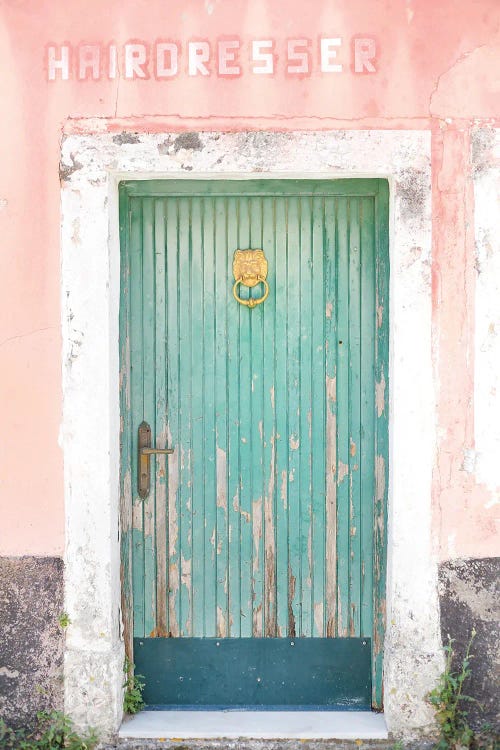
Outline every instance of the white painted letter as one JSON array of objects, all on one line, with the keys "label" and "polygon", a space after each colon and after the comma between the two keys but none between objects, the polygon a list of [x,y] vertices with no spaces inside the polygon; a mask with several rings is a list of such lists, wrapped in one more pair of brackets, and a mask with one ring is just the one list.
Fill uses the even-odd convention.
[{"label": "white painted letter", "polygon": [[125,45],[125,79],[132,79],[136,77],[145,79],[149,76],[142,66],[146,63],[146,48],[145,44],[135,43]]},{"label": "white painted letter", "polygon": [[342,65],[340,64],[333,63],[333,61],[336,57],[337,53],[336,47],[340,47],[342,43],[341,38],[323,38],[321,41],[321,72],[335,72],[337,73],[342,72]]},{"label": "white painted letter", "polygon": [[[158,43],[156,47],[156,76],[159,78],[176,76],[178,72],[178,46],[174,43]],[[165,66],[165,55],[167,52],[169,56],[169,65]]]},{"label": "white painted letter", "polygon": [[253,73],[258,74],[274,74],[274,61],[272,52],[262,52],[266,49],[273,50],[273,40],[254,40],[252,43],[252,58],[254,62],[264,63],[258,67],[253,65]]},{"label": "white painted letter", "polygon": [[237,40],[223,40],[218,42],[218,71],[219,75],[238,75],[241,73],[241,69],[238,64],[234,65],[227,64],[236,62],[236,54],[233,50],[238,50],[240,47],[240,42]]},{"label": "white painted letter", "polygon": [[79,47],[79,68],[78,77],[81,81],[87,78],[87,71],[91,70],[91,76],[93,80],[99,80],[100,76],[100,48],[96,45],[83,45]]},{"label": "white painted letter", "polygon": [[61,70],[61,76],[62,80],[69,80],[69,46],[63,45],[61,48],[61,55],[60,59],[56,59],[56,50],[55,46],[48,46],[48,80],[56,80],[56,71],[57,69]]},{"label": "white painted letter", "polygon": [[205,63],[209,61],[210,55],[210,48],[208,42],[188,42],[188,74],[191,76],[195,76],[199,73],[204,76],[211,75]]},{"label": "white painted letter", "polygon": [[[295,40],[288,40],[287,45],[287,53],[288,63],[287,72],[293,74],[309,74],[309,54],[307,50],[308,46],[308,40],[304,39],[297,39]],[[296,63],[295,65],[291,65],[292,61]]]},{"label": "white painted letter", "polygon": [[116,45],[112,44],[108,47],[109,51],[109,60],[108,75],[110,79],[115,79],[117,74],[117,49]]},{"label": "white painted letter", "polygon": [[370,73],[376,72],[376,68],[371,61],[376,55],[376,47],[375,40],[370,38],[356,38],[354,41],[354,71],[357,73],[361,73],[365,70]]}]

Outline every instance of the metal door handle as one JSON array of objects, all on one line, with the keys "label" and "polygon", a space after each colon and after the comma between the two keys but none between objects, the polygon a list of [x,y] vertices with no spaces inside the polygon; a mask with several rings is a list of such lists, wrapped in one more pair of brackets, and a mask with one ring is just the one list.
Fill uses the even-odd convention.
[{"label": "metal door handle", "polygon": [[145,455],[146,456],[154,454],[172,454],[174,451],[174,449],[161,449],[149,448],[145,447],[140,449],[141,455]]},{"label": "metal door handle", "polygon": [[151,429],[148,423],[143,420],[138,429],[138,494],[143,500],[149,495],[150,489],[150,456],[156,454],[163,455],[172,454],[175,450],[171,448],[151,448]]}]

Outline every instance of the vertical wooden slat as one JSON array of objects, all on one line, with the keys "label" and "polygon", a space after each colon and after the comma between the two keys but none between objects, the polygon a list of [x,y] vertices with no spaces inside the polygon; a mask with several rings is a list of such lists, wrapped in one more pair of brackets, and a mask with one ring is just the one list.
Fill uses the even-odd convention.
[{"label": "vertical wooden slat", "polygon": [[119,193],[121,258],[120,269],[121,298],[119,322],[120,350],[120,405],[121,485],[120,512],[121,526],[120,531],[121,557],[122,614],[124,630],[125,651],[129,660],[133,661],[133,619],[132,542],[132,505],[133,501],[132,478],[132,448],[131,444],[132,426],[132,418],[130,396],[130,299],[132,279],[130,273],[130,235],[131,213],[128,197],[125,190],[121,188]]},{"label": "vertical wooden slat", "polygon": [[[241,357],[240,348],[240,310],[230,292],[228,292],[227,327],[227,344],[228,348],[227,367],[227,375],[228,443],[228,506],[229,586],[229,634],[234,637],[241,636],[241,595],[242,579],[241,556],[241,526],[243,522],[241,514],[240,451],[240,423],[239,400],[241,371],[240,366]],[[233,196],[224,201],[226,212],[226,230],[228,254],[227,259],[226,277],[232,283],[233,276],[232,272],[233,254],[238,247],[238,228],[239,200]]]},{"label": "vertical wooden slat", "polygon": [[[143,256],[142,301],[143,375],[143,417],[151,428],[153,445],[156,445],[156,410],[154,401],[156,368],[155,363],[155,271],[154,248],[154,210],[153,199],[147,197],[143,202],[143,219],[142,234]],[[145,612],[145,635],[151,634],[156,629],[156,556],[155,533],[156,520],[155,515],[155,486],[152,482],[151,491],[143,503],[144,525],[144,555],[145,577],[144,584]],[[152,458],[150,473],[154,477],[156,465],[162,459]]]},{"label": "vertical wooden slat", "polygon": [[[263,305],[259,305],[249,312],[251,380],[250,385],[250,411],[248,416],[250,421],[251,460],[250,479],[251,489],[253,557],[252,562],[252,634],[255,638],[263,636],[264,568],[263,499],[264,495],[263,478],[263,440],[263,321],[264,309]],[[249,212],[250,226],[249,243],[246,247],[259,249],[262,245],[262,198],[253,196],[249,201]],[[251,291],[253,296],[262,293],[262,287],[259,285]]]},{"label": "vertical wooden slat", "polygon": [[[141,200],[132,198],[130,203],[131,215],[130,260],[130,273],[134,282],[131,288],[130,301],[130,345],[131,367],[131,409],[137,420],[142,421],[144,412],[143,397],[143,372],[142,323],[142,210]],[[145,636],[144,609],[144,548],[143,525],[143,503],[137,493],[137,434],[138,424],[133,424],[131,432],[132,482],[133,505],[132,510],[133,557],[132,574],[134,593],[134,636]]]},{"label": "vertical wooden slat", "polygon": [[191,315],[189,336],[191,348],[191,404],[192,408],[191,427],[191,497],[192,537],[189,546],[191,558],[192,584],[192,636],[203,636],[204,632],[206,609],[205,605],[204,574],[205,561],[210,552],[206,545],[205,530],[206,519],[213,524],[214,518],[205,519],[205,491],[208,484],[213,493],[210,472],[206,463],[206,448],[204,442],[205,407],[203,401],[206,369],[205,365],[206,343],[204,333],[205,303],[204,298],[203,236],[201,199],[192,197],[190,223],[191,269]]},{"label": "vertical wooden slat", "polygon": [[[155,380],[154,401],[156,412],[156,445],[161,448],[167,447],[168,440],[167,417],[166,350],[165,344],[166,336],[166,288],[165,265],[166,260],[165,243],[165,226],[164,201],[160,199],[154,201],[154,266],[155,306],[154,346],[155,355],[154,364]],[[166,477],[168,470],[168,456],[156,457],[154,465],[155,475],[155,509],[156,521],[155,528],[156,568],[156,625],[153,633],[158,637],[165,637],[168,633],[167,600],[168,570],[167,565],[167,490]]]},{"label": "vertical wooden slat", "polygon": [[360,295],[361,299],[361,366],[362,370],[361,385],[361,441],[359,453],[359,470],[361,481],[361,520],[360,524],[361,552],[361,614],[360,633],[362,637],[371,637],[373,618],[372,584],[373,568],[373,518],[375,463],[374,457],[375,433],[374,371],[375,367],[375,291],[374,198],[362,198],[360,257],[361,279]]},{"label": "vertical wooden slat", "polygon": [[180,456],[180,502],[179,525],[180,551],[180,573],[181,577],[179,614],[180,636],[192,636],[192,466],[192,336],[191,325],[193,298],[193,280],[191,270],[191,227],[190,200],[180,197],[178,220],[178,244],[179,266],[178,289],[179,321],[179,357],[180,425],[179,434]]},{"label": "vertical wooden slat", "polygon": [[299,261],[300,289],[297,303],[299,310],[299,361],[300,365],[299,426],[298,448],[300,465],[299,476],[299,514],[301,623],[299,635],[304,636],[311,636],[313,627],[312,586],[312,519],[311,496],[311,448],[312,400],[311,396],[312,378],[311,350],[312,336],[312,278],[311,274],[312,258],[312,214],[311,197],[300,197],[300,257]]},{"label": "vertical wooden slat", "polygon": [[263,484],[264,526],[263,530],[264,550],[264,636],[273,637],[277,636],[276,599],[277,574],[276,565],[276,515],[278,496],[276,469],[276,436],[275,403],[276,393],[274,368],[275,364],[275,340],[276,328],[275,313],[277,304],[282,304],[282,300],[276,299],[276,238],[274,202],[273,198],[265,197],[263,201],[262,234],[262,245],[269,263],[268,280],[270,291],[268,300],[262,306],[263,370]]},{"label": "vertical wooden slat", "polygon": [[179,292],[178,217],[178,201],[174,198],[168,198],[166,204],[166,248],[167,320],[165,345],[167,349],[167,438],[169,446],[174,449],[174,453],[168,458],[167,465],[168,500],[168,587],[169,633],[176,638],[180,633],[180,587],[181,565],[179,529],[180,507],[180,467],[183,450],[181,443],[180,423],[179,354],[180,326],[178,298]]},{"label": "vertical wooden slat", "polygon": [[289,454],[287,405],[289,384],[288,377],[288,299],[287,280],[288,274],[287,235],[287,198],[277,197],[275,201],[275,222],[274,226],[275,238],[275,298],[272,302],[275,309],[275,337],[276,345],[274,362],[275,374],[274,400],[276,419],[275,457],[276,463],[276,569],[277,573],[276,592],[277,635],[283,637],[289,633],[288,573],[289,569],[288,528],[289,501],[288,496],[288,458]]},{"label": "vertical wooden slat", "polygon": [[[324,637],[325,631],[324,622],[326,610],[325,603],[325,572],[326,552],[325,547],[326,505],[327,499],[325,481],[326,471],[325,432],[325,372],[325,286],[324,231],[324,198],[313,198],[312,211],[312,307],[311,330],[312,365],[311,420],[309,427],[311,431],[311,459],[312,463],[311,492],[312,516],[311,521],[312,571],[313,636]],[[331,262],[327,255],[326,262]]]},{"label": "vertical wooden slat", "polygon": [[361,438],[360,407],[360,380],[361,372],[360,339],[361,335],[360,328],[361,321],[360,312],[361,301],[360,292],[360,243],[359,198],[350,198],[349,249],[349,415],[349,537],[349,636],[358,637],[360,633],[361,568],[360,529],[360,486],[359,455]]},{"label": "vertical wooden slat", "polygon": [[349,614],[348,610],[349,596],[349,406],[349,287],[348,283],[349,261],[349,225],[348,202],[345,198],[339,198],[337,214],[338,261],[337,268],[337,340],[333,344],[337,349],[336,385],[338,410],[337,415],[337,587],[337,635],[346,638],[349,634]]},{"label": "vertical wooden slat", "polygon": [[[203,572],[204,580],[204,591],[203,606],[205,614],[203,631],[193,635],[212,637],[216,636],[216,616],[217,608],[216,585],[217,529],[217,514],[218,488],[216,472],[215,429],[215,313],[214,287],[215,281],[215,229],[214,202],[211,197],[201,199],[202,232],[201,245],[203,272],[202,307],[203,315],[203,338],[202,409],[201,422],[203,426],[203,456],[201,481],[203,485],[203,512],[201,520],[204,532],[204,554],[199,566]],[[193,555],[201,557],[201,549],[193,548]]]},{"label": "vertical wooden slat", "polygon": [[288,342],[288,432],[287,436],[289,453],[288,482],[288,517],[289,569],[288,574],[289,636],[299,636],[301,629],[301,604],[300,600],[301,580],[300,518],[300,340],[299,300],[300,296],[300,278],[298,270],[300,266],[300,210],[299,199],[295,196],[289,198],[287,234],[288,245],[287,286],[288,317],[286,334]]},{"label": "vertical wooden slat", "polygon": [[384,634],[386,614],[385,586],[386,574],[387,504],[389,469],[388,463],[389,451],[388,421],[389,415],[389,246],[389,190],[387,181],[379,181],[376,202],[375,222],[377,229],[376,273],[376,313],[377,325],[376,348],[375,387],[378,392],[376,416],[375,475],[375,496],[373,525],[374,565],[373,588],[374,597],[372,658],[373,662],[373,707],[381,707],[383,702],[383,687],[382,682]]},{"label": "vertical wooden slat", "polygon": [[[240,360],[239,420],[240,432],[239,436],[240,468],[239,477],[241,490],[240,503],[240,527],[241,561],[240,565],[241,581],[241,637],[251,637],[253,628],[252,576],[253,546],[252,523],[252,503],[251,470],[252,454],[251,450],[252,430],[251,402],[252,392],[251,334],[250,321],[254,311],[239,304],[238,308],[239,320]],[[250,207],[248,198],[239,198],[238,248],[248,248],[250,240]],[[249,290],[240,285],[240,295],[243,299],[249,297]]]},{"label": "vertical wooden slat", "polygon": [[324,319],[325,341],[325,431],[326,475],[325,479],[326,491],[325,524],[325,581],[326,637],[334,637],[338,634],[337,583],[337,379],[337,291],[336,286],[337,264],[337,228],[336,201],[328,196],[325,200],[324,217],[324,246],[323,253],[325,266]]},{"label": "vertical wooden slat", "polygon": [[[231,289],[227,274],[230,252],[227,244],[226,203],[225,198],[214,198],[215,264],[215,371],[214,390],[216,453],[216,557],[215,564],[216,586],[216,637],[229,637],[229,537],[228,514],[229,467],[228,454],[229,442],[228,438],[229,394],[230,384],[228,376],[228,365],[231,349],[228,337],[228,310]],[[233,370],[231,374],[232,379],[236,374]]]}]

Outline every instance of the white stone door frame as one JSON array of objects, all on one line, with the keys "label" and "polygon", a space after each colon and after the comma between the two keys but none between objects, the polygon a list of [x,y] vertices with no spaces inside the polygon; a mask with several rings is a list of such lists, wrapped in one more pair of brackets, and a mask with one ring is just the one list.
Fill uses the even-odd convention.
[{"label": "white stone door frame", "polygon": [[66,518],[65,578],[66,609],[71,619],[66,638],[65,663],[65,709],[79,726],[94,726],[105,736],[115,733],[122,719],[123,648],[120,606],[119,478],[120,451],[119,354],[120,247],[119,242],[118,185],[121,179],[320,178],[387,177],[390,184],[390,459],[388,524],[387,615],[384,666],[385,715],[390,731],[409,735],[431,725],[433,715],[423,698],[442,667],[437,587],[437,565],[432,546],[431,481],[436,444],[431,349],[431,168],[429,131],[353,131],[305,132],[173,133],[69,134],[63,139],[61,157],[62,247],[63,418],[61,436],[64,459],[64,483]]}]

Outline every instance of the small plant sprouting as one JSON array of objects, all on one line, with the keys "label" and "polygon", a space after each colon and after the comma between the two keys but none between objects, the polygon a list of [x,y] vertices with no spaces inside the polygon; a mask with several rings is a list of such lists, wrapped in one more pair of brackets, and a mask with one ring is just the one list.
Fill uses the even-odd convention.
[{"label": "small plant sprouting", "polygon": [[435,746],[435,750],[462,750],[473,746],[474,732],[468,724],[467,712],[463,707],[464,702],[476,701],[462,692],[464,684],[471,674],[471,647],[476,634],[473,628],[465,654],[457,671],[453,669],[453,659],[455,655],[453,648],[453,640],[448,635],[448,644],[444,647],[446,654],[445,668],[439,679],[437,686],[428,694],[428,699],[435,711],[440,731],[440,738]]},{"label": "small plant sprouting", "polygon": [[125,688],[123,708],[125,713],[130,714],[135,714],[142,710],[146,705],[142,695],[145,685],[143,676],[134,674],[134,669],[135,665],[125,656],[124,666],[123,671],[124,671],[125,679],[123,686]]},{"label": "small plant sprouting", "polygon": [[37,724],[33,732],[22,729],[15,730],[8,727],[2,719],[0,719],[0,748],[7,750],[92,750],[96,746],[98,738],[92,729],[87,736],[80,736],[74,729],[71,719],[59,711],[42,711],[37,714]]},{"label": "small plant sprouting", "polygon": [[65,629],[71,624],[71,620],[67,612],[61,612],[58,619],[59,626],[63,629]]}]

